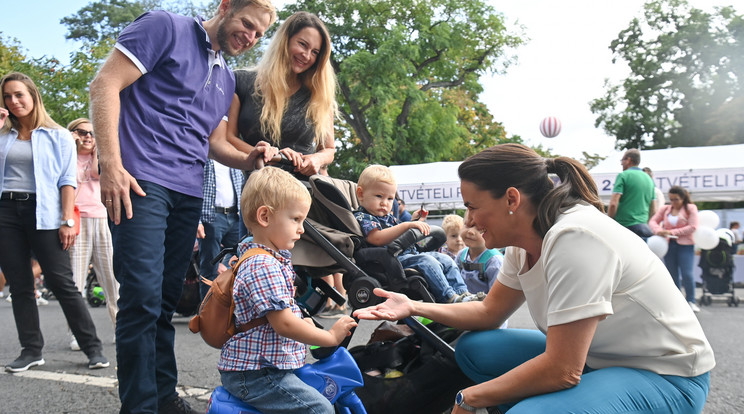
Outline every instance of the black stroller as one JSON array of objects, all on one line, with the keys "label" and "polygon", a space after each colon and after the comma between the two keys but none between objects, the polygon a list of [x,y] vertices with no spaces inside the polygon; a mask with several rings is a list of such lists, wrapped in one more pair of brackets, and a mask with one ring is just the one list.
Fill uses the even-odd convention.
[{"label": "black stroller", "polygon": [[[425,238],[419,230],[410,230],[386,247],[367,246],[352,211],[358,207],[354,182],[317,175],[308,179],[313,200],[310,211],[304,225],[305,233],[292,251],[292,261],[298,276],[296,283],[298,300],[311,315],[319,312],[329,296],[341,305],[344,299],[319,277],[338,272],[344,273],[344,283],[352,310],[373,305],[382,301],[371,292],[376,286],[403,293],[414,299],[433,302],[433,298],[423,277],[412,269],[403,269],[396,256],[416,242],[422,251],[433,250],[444,244],[446,236],[440,227]],[[407,318],[402,325],[394,325],[392,335],[373,336],[369,344],[349,349],[363,373],[365,386],[356,391],[369,413],[439,413],[452,406],[453,399],[458,390],[473,384],[461,371],[454,360],[453,345],[462,332],[434,323],[424,324],[417,318]],[[390,324],[383,321],[377,331]]]},{"label": "black stroller", "polygon": [[733,245],[732,241],[721,236],[718,246],[710,250],[701,250],[700,255],[699,266],[702,270],[702,288],[703,292],[699,301],[701,305],[711,305],[713,300],[713,295],[722,295],[727,298],[727,302],[728,306],[738,306],[740,301],[735,293],[733,279],[734,270]]}]

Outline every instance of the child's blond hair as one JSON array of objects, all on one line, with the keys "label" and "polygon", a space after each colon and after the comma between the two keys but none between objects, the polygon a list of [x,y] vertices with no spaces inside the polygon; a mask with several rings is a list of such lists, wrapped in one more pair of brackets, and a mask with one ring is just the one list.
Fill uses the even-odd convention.
[{"label": "child's blond hair", "polygon": [[464,222],[463,218],[458,215],[452,214],[444,216],[441,227],[446,232],[444,233],[449,234],[451,230],[459,229],[461,230],[464,226]]},{"label": "child's blond hair", "polygon": [[360,175],[357,185],[363,189],[377,182],[382,182],[387,184],[396,185],[396,181],[392,171],[387,167],[376,163],[365,168]]},{"label": "child's blond hair", "polygon": [[256,171],[252,172],[243,189],[241,196],[241,212],[244,223],[249,230],[257,223],[256,219],[258,209],[262,206],[266,206],[273,212],[287,207],[294,202],[303,202],[311,203],[311,197],[309,191],[302,183],[289,173],[278,168],[272,167],[267,167]]}]

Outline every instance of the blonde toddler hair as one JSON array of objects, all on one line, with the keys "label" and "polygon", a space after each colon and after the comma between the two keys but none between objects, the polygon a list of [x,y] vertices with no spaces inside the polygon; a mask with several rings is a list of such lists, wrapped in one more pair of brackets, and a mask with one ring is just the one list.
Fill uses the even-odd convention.
[{"label": "blonde toddler hair", "polygon": [[244,223],[249,230],[255,225],[257,212],[261,206],[267,206],[272,212],[280,210],[295,202],[303,202],[311,203],[311,197],[309,191],[302,183],[289,173],[278,168],[272,167],[266,167],[251,173],[244,187],[241,196],[241,212]]},{"label": "blonde toddler hair", "polygon": [[464,226],[464,219],[458,215],[450,214],[451,215],[446,215],[443,219],[441,226],[446,233],[449,234],[451,230],[458,229],[462,229]]},{"label": "blonde toddler hair", "polygon": [[378,182],[382,182],[387,184],[396,185],[396,181],[392,171],[389,167],[377,164],[373,164],[364,169],[359,178],[357,185],[360,187],[364,188]]}]

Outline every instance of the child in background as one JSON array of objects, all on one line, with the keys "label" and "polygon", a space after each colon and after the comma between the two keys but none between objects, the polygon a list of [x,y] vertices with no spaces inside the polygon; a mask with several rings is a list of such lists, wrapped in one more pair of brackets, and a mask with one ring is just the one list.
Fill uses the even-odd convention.
[{"label": "child in background", "polygon": [[456,254],[461,251],[465,245],[461,236],[464,224],[463,218],[458,215],[450,214],[443,217],[442,227],[447,237],[445,244],[439,249],[439,252],[446,254],[456,261]]},{"label": "child in background", "polygon": [[[503,263],[504,256],[500,250],[496,249],[487,249],[485,241],[480,231],[473,227],[466,226],[462,229],[461,236],[465,246],[457,255],[456,261],[461,273],[463,279],[470,291],[475,291],[488,293],[491,287],[495,281]],[[508,324],[508,320],[499,328],[503,329],[507,328]]]},{"label": "child in background", "polygon": [[[397,186],[391,170],[387,167],[380,165],[371,165],[361,173],[357,186],[357,196],[360,207],[355,216],[368,243],[375,246],[387,245],[411,228],[416,228],[428,235],[431,227],[424,221],[411,221],[398,224],[391,212]],[[430,290],[436,301],[442,303],[465,302],[484,299],[485,295],[474,295],[469,292],[454,261],[446,255],[438,252],[419,253],[414,245],[399,255],[398,259],[404,268],[414,268],[420,271],[428,282]]]},{"label": "child in background", "polygon": [[233,290],[236,324],[243,325],[266,316],[265,322],[245,332],[239,333],[230,338],[222,348],[218,365],[223,386],[233,395],[266,413],[333,413],[334,409],[328,400],[314,388],[300,380],[292,371],[305,365],[306,344],[326,347],[339,345],[357,323],[350,316],[342,316],[328,331],[315,327],[311,319],[304,320],[300,309],[295,300],[295,274],[290,261],[290,250],[303,232],[303,223],[312,201],[307,189],[289,173],[278,168],[266,167],[251,174],[242,192],[241,205],[244,223],[253,235],[253,241],[239,244],[239,255],[252,248],[260,248],[271,254],[258,254],[244,261],[238,270]]},{"label": "child in background", "polygon": [[496,279],[503,263],[503,254],[497,249],[487,249],[485,241],[481,233],[474,227],[464,227],[461,233],[462,239],[466,247],[458,252],[456,261],[460,270],[463,279],[470,290],[488,292]]}]

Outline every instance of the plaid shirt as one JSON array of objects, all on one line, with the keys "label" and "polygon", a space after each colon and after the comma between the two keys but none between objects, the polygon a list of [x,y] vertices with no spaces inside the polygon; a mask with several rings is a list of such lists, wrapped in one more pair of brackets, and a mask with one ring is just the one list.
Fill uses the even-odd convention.
[{"label": "plaid shirt", "polygon": [[[372,230],[380,230],[398,225],[398,223],[394,216],[391,213],[381,217],[370,214],[367,210],[362,207],[360,207],[354,214],[354,216],[359,223],[364,236],[367,237]],[[414,244],[399,255],[412,254],[418,254]]]},{"label": "plaid shirt", "polygon": [[[204,167],[203,201],[202,206],[202,211],[200,219],[201,223],[212,223],[215,219],[216,180],[214,162],[212,159],[208,159]],[[236,196],[238,211],[240,217],[240,197],[244,181],[244,177],[241,170],[230,168],[230,173],[231,179]],[[230,206],[222,206],[225,207],[232,207]]]},{"label": "plaid shirt", "polygon": [[[260,254],[247,259],[238,270],[233,290],[236,323],[240,325],[265,315],[270,311],[276,311],[290,308],[297,317],[302,319],[302,314],[294,298],[295,290],[294,284],[295,274],[291,264],[289,251],[277,252],[263,245],[249,242],[240,244],[238,249],[240,257],[248,249],[258,247],[265,249],[274,256]],[[303,343],[281,336],[267,323],[244,332],[236,334],[223,345],[217,368],[222,371],[239,371],[258,370],[265,367],[274,367],[278,369],[297,369],[305,364],[306,349]]]}]

